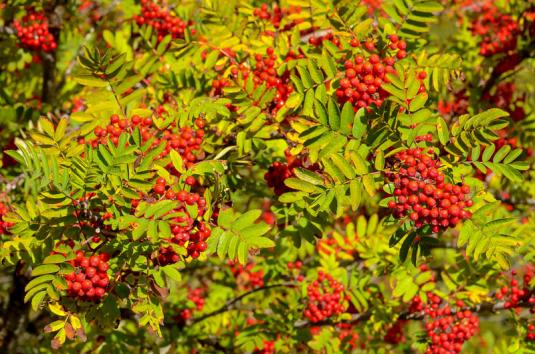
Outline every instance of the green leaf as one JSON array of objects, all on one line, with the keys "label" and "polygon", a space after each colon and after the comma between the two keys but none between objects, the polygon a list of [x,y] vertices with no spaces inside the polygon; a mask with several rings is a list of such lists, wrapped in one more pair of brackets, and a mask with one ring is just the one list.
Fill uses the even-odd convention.
[{"label": "green leaf", "polygon": [[314,61],[315,60],[308,60],[307,65],[308,70],[310,74],[310,75],[315,83],[318,84],[322,83],[324,79],[322,73],[319,69],[317,65]]},{"label": "green leaf", "polygon": [[362,196],[362,188],[360,182],[355,179],[350,182],[349,186],[350,190],[350,202],[352,210],[355,211],[357,210],[361,202]]},{"label": "green leaf", "polygon": [[367,128],[367,125],[365,121],[365,112],[364,108],[360,108],[356,113],[354,117],[352,132],[353,137],[357,139],[361,138],[365,133]]},{"label": "green leaf", "polygon": [[53,264],[62,263],[66,261],[65,257],[63,255],[59,254],[56,254],[48,256],[43,260],[43,264]]},{"label": "green leaf", "polygon": [[235,231],[239,231],[254,223],[257,219],[258,220],[262,213],[262,211],[258,209],[252,209],[254,210],[250,210],[245,213],[241,215],[232,223],[231,228],[231,229]]},{"label": "green leaf", "polygon": [[353,122],[355,114],[353,106],[350,102],[346,102],[342,108],[340,126],[340,132],[345,135],[350,135],[352,131]]},{"label": "green leaf", "polygon": [[309,193],[301,192],[289,192],[281,195],[278,200],[282,203],[293,203],[297,201],[302,200]]},{"label": "green leaf", "polygon": [[309,193],[313,193],[318,191],[318,187],[317,186],[313,184],[297,178],[288,178],[284,180],[285,185],[293,189]]},{"label": "green leaf", "polygon": [[340,127],[341,120],[340,119],[340,112],[337,103],[332,99],[330,99],[328,103],[329,126],[334,130],[337,131]]},{"label": "green leaf", "polygon": [[31,305],[33,310],[36,311],[38,311],[41,303],[44,299],[47,294],[47,292],[45,291],[41,291],[34,295],[34,296],[31,301]]},{"label": "green leaf", "polygon": [[382,150],[378,150],[376,154],[375,163],[375,169],[379,171],[381,171],[384,169],[385,163],[385,159],[384,154]]},{"label": "green leaf", "polygon": [[502,161],[507,154],[511,151],[511,146],[509,145],[505,145],[497,151],[494,157],[492,161],[495,163],[498,163]]},{"label": "green leaf", "polygon": [[174,167],[178,172],[183,173],[185,172],[183,165],[183,161],[181,156],[176,150],[172,149],[169,154],[171,159],[171,161]]},{"label": "green leaf", "polygon": [[61,268],[57,265],[53,264],[48,264],[44,265],[41,265],[34,268],[32,272],[32,276],[37,276],[47,274],[55,273],[59,271],[60,269]]},{"label": "green leaf", "polygon": [[260,248],[268,248],[275,247],[276,245],[274,241],[266,237],[259,237],[255,239],[254,243],[255,247]]},{"label": "green leaf", "polygon": [[175,264],[172,264],[162,267],[163,272],[168,276],[168,277],[177,282],[180,282],[182,279],[181,275]]},{"label": "green leaf", "polygon": [[354,178],[356,173],[348,161],[341,156],[337,154],[334,154],[330,156],[330,157],[336,167],[343,173],[345,177],[349,179],[353,179]]},{"label": "green leaf", "polygon": [[85,86],[96,87],[105,87],[109,84],[107,82],[95,77],[92,75],[81,75],[73,77],[75,78],[73,79],[80,84]]},{"label": "green leaf", "polygon": [[26,285],[25,290],[26,291],[28,291],[36,286],[40,284],[47,283],[48,283],[55,279],[55,275],[49,274],[47,274],[33,279]]},{"label": "green leaf", "polygon": [[327,110],[321,101],[315,99],[314,104],[314,111],[319,122],[323,125],[327,125],[329,121],[329,117],[327,111]]},{"label": "green leaf", "polygon": [[403,263],[406,259],[408,255],[409,250],[413,244],[414,240],[417,236],[416,232],[410,232],[408,236],[405,239],[401,247],[400,252],[400,261]]},{"label": "green leaf", "polygon": [[410,110],[411,112],[415,112],[422,108],[425,104],[427,102],[428,96],[426,93],[419,93],[410,103]]},{"label": "green leaf", "polygon": [[365,174],[369,173],[368,163],[359,153],[355,151],[351,151],[350,153],[350,157],[355,167],[356,174],[359,175],[365,175]]},{"label": "green leaf", "polygon": [[323,185],[324,182],[322,178],[316,173],[307,169],[299,168],[294,168],[294,173],[296,176],[298,178],[314,185]]},{"label": "green leaf", "polygon": [[302,67],[298,66],[297,69],[298,72],[302,82],[305,88],[307,89],[312,87],[314,83],[310,75],[307,70],[306,70]]},{"label": "green leaf", "polygon": [[492,144],[488,146],[487,146],[484,151],[482,157],[482,161],[485,162],[489,161],[495,150],[495,146],[496,145]]},{"label": "green leaf", "polygon": [[438,136],[439,140],[442,145],[446,145],[449,141],[450,137],[449,135],[449,131],[448,127],[446,123],[442,117],[438,117],[437,120],[437,128]]}]

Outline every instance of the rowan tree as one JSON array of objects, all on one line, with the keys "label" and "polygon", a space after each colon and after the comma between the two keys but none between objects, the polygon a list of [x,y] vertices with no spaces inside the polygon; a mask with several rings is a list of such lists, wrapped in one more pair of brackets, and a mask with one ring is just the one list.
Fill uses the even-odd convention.
[{"label": "rowan tree", "polygon": [[351,0],[227,0],[102,0],[9,0],[0,4],[0,269],[0,353],[312,353],[529,353],[535,351],[535,219],[535,177],[532,152],[535,134],[535,5],[529,1]]}]

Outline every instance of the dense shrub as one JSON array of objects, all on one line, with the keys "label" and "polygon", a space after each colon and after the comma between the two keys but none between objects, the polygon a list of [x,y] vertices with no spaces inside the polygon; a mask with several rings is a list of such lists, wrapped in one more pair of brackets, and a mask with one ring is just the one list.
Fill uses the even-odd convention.
[{"label": "dense shrub", "polygon": [[349,0],[285,0],[268,2],[239,0],[9,1],[0,3],[0,274],[0,353],[140,353],[144,352],[221,353],[409,353],[526,353],[535,351],[534,234],[535,175],[532,168],[535,125],[535,7],[529,1]]}]

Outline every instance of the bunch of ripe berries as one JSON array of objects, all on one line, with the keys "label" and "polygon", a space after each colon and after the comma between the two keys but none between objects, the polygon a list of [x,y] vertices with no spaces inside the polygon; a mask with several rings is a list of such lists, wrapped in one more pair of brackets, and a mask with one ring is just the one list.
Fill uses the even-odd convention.
[{"label": "bunch of ripe berries", "polygon": [[75,271],[64,276],[67,282],[68,290],[68,294],[73,297],[86,301],[97,301],[104,297],[107,288],[109,284],[109,278],[107,272],[109,268],[108,262],[110,258],[108,254],[104,253],[87,256],[81,251],[77,251],[74,259],[68,262],[75,267]]},{"label": "bunch of ripe berries", "polygon": [[322,45],[324,41],[329,41],[339,48],[342,48],[340,38],[336,37],[333,33],[330,32],[323,35],[314,35],[310,37],[308,42],[313,46],[318,47]]},{"label": "bunch of ripe berries", "polygon": [[426,154],[423,148],[413,148],[396,153],[394,157],[395,161],[393,166],[398,172],[386,171],[385,178],[394,183],[393,200],[388,201],[388,206],[392,211],[392,215],[398,219],[408,217],[417,229],[427,225],[431,225],[431,230],[435,233],[442,229],[456,226],[461,220],[470,218],[471,214],[466,208],[472,206],[473,202],[469,197],[470,189],[467,185],[454,185],[450,183],[446,183],[444,173],[439,171],[440,161],[434,158],[433,148],[428,149]]},{"label": "bunch of ripe berries", "polygon": [[2,203],[0,203],[0,235],[6,234],[10,234],[9,233],[8,229],[12,226],[12,224],[8,222],[3,220],[4,215],[6,215],[8,211],[8,209],[6,205]]},{"label": "bunch of ripe berries", "polygon": [[[142,7],[140,15],[134,16],[134,19],[139,26],[146,25],[153,27],[158,36],[158,41],[162,41],[167,35],[171,35],[173,39],[180,38],[184,38],[187,27],[192,26],[193,22],[191,21],[186,21],[178,17],[169,10],[168,8],[162,7],[152,0],[142,0],[141,3]],[[192,28],[190,32],[195,35],[196,30]]]},{"label": "bunch of ripe berries", "polygon": [[444,116],[459,116],[463,114],[467,113],[469,105],[469,98],[465,89],[454,93],[455,97],[447,101],[442,99],[438,101],[437,110]]},{"label": "bunch of ripe berries", "polygon": [[[133,115],[130,119],[122,119],[117,113],[110,116],[109,124],[105,127],[97,126],[94,130],[95,138],[88,141],[94,149],[100,144],[107,144],[108,139],[117,146],[122,133],[132,134],[136,126],[140,130],[142,141],[145,142],[153,138],[152,147],[156,147],[161,143],[165,141],[166,145],[164,149],[158,157],[161,158],[165,157],[173,150],[177,151],[181,156],[187,168],[202,158],[199,154],[205,133],[204,128],[206,123],[204,119],[198,117],[195,121],[196,131],[190,127],[183,127],[175,134],[176,124],[172,124],[167,128],[162,130],[155,127],[152,117],[147,117],[143,118],[137,115]],[[85,139],[81,138],[78,142],[85,143]],[[172,170],[171,162],[168,167]]]},{"label": "bunch of ripe berries", "polygon": [[[211,229],[202,219],[207,209],[206,200],[197,193],[192,193],[182,190],[175,192],[171,187],[166,185],[165,179],[160,177],[153,188],[154,193],[164,199],[171,200],[175,200],[179,202],[178,206],[169,212],[178,215],[171,219],[173,223],[171,227],[171,231],[173,235],[169,242],[187,248],[187,255],[195,259],[199,257],[207,248],[206,240],[211,236]],[[180,258],[171,245],[165,247],[161,246],[158,260],[161,265],[176,263]],[[192,218],[186,207],[196,205],[198,210],[196,219]],[[192,176],[186,177],[186,184],[193,186],[197,183]],[[136,200],[131,202],[133,207],[137,207],[140,201]]]},{"label": "bunch of ripe berries", "polygon": [[293,273],[298,275],[295,277],[298,282],[300,282],[304,280],[304,275],[300,274],[302,266],[302,261],[298,260],[294,262],[289,262],[287,263],[287,267],[290,273],[291,276],[292,274]]},{"label": "bunch of ripe berries", "polygon": [[349,323],[340,323],[336,325],[338,332],[338,337],[343,344],[351,350],[356,349],[359,341],[359,336],[356,329],[354,325]]},{"label": "bunch of ripe berries", "polygon": [[494,106],[505,110],[510,113],[511,117],[515,121],[519,121],[523,120],[527,116],[521,104],[525,101],[526,97],[525,95],[515,97],[515,95],[518,91],[514,83],[512,82],[502,82],[496,86],[494,93],[486,92],[482,95],[482,99],[483,99],[489,102]]},{"label": "bunch of ripe berries", "polygon": [[527,332],[528,332],[526,336],[526,340],[529,341],[535,341],[535,324],[532,323],[527,326]]},{"label": "bunch of ripe berries", "polygon": [[484,5],[480,14],[471,25],[471,30],[473,34],[478,35],[482,37],[480,44],[480,54],[487,57],[500,53],[505,53],[516,49],[518,37],[520,33],[520,29],[518,24],[510,15],[500,14],[498,9],[490,2]]},{"label": "bunch of ripe berries", "polygon": [[194,304],[194,308],[185,308],[180,310],[177,319],[178,322],[182,323],[189,319],[195,311],[202,311],[203,307],[204,307],[205,301],[203,297],[204,292],[203,288],[199,287],[200,288],[188,288],[188,294],[187,299]]},{"label": "bunch of ripe berries", "polygon": [[310,284],[307,288],[308,303],[306,308],[304,314],[312,323],[316,323],[336,315],[343,313],[346,307],[346,297],[344,294],[344,285],[333,278],[330,274],[326,274],[320,271],[316,280]]},{"label": "bunch of ripe berries", "polygon": [[260,287],[264,286],[264,272],[260,269],[254,272],[253,268],[257,265],[254,263],[249,263],[244,266],[238,263],[231,261],[228,262],[231,271],[236,281],[246,289],[249,290]]},{"label": "bunch of ripe berries", "polygon": [[451,309],[449,304],[442,304],[442,298],[429,292],[428,296],[429,302],[424,305],[420,297],[415,298],[411,307],[416,308],[425,313],[425,327],[427,335],[431,342],[428,347],[426,352],[427,354],[460,353],[464,342],[468,340],[478,332],[479,328],[479,319],[476,314],[469,310],[463,310],[464,303],[461,301],[457,301],[455,310]]},{"label": "bunch of ripe berries", "polygon": [[[254,16],[263,20],[269,20],[276,29],[280,29],[281,22],[283,18],[292,14],[297,14],[301,13],[301,7],[297,6],[290,6],[287,8],[280,7],[275,3],[272,8],[271,13],[267,4],[262,4],[260,8],[256,8],[252,11]],[[285,25],[280,31],[287,31],[291,29],[303,21],[302,19],[294,19]]]},{"label": "bunch of ripe berries", "polygon": [[29,11],[29,13],[23,17],[21,21],[17,20],[14,20],[13,24],[22,47],[35,51],[52,52],[57,48],[57,44],[53,35],[50,33],[47,19],[44,12],[39,12]]},{"label": "bunch of ripe berries", "polygon": [[388,330],[383,339],[386,343],[397,345],[405,341],[404,330],[405,325],[409,321],[398,319]]},{"label": "bunch of ripe berries", "polygon": [[[281,75],[277,74],[276,63],[277,57],[274,53],[274,48],[270,47],[266,49],[266,56],[259,54],[255,54],[255,67],[252,71],[254,86],[255,88],[262,85],[264,83],[266,83],[268,90],[273,88],[277,91],[272,101],[270,109],[273,112],[278,111],[285,103],[290,94],[293,92],[293,87],[290,83],[289,76],[289,72],[286,72]],[[248,72],[245,72],[244,78],[248,78]]]},{"label": "bunch of ripe berries", "polygon": [[[375,52],[366,58],[362,55],[357,55],[354,59],[354,61],[348,60],[344,63],[345,69],[344,75],[339,83],[339,87],[336,91],[336,95],[340,103],[350,102],[356,109],[363,108],[368,108],[373,104],[380,106],[389,93],[381,88],[382,84],[389,82],[387,74],[395,74],[394,65],[397,59],[402,59],[406,57],[406,41],[399,40],[398,36],[393,34],[389,38],[390,41],[389,48],[396,52],[395,56],[389,56],[382,58]],[[370,52],[375,51],[375,44],[368,40],[365,44],[365,49]],[[355,44],[360,43],[356,40]]]},{"label": "bunch of ripe berries", "polygon": [[518,307],[520,303],[526,303],[532,306],[530,312],[535,313],[535,297],[535,293],[534,289],[530,288],[530,283],[533,278],[534,274],[533,268],[527,268],[523,277],[523,286],[519,286],[519,281],[516,279],[517,273],[514,269],[512,272],[512,278],[510,281],[510,286],[503,286],[496,292],[495,296],[497,299],[505,301],[504,307],[508,309]]},{"label": "bunch of ripe berries", "polygon": [[275,195],[279,195],[292,190],[287,186],[285,185],[284,181],[288,178],[295,176],[294,169],[296,168],[306,168],[312,171],[317,169],[319,167],[315,164],[307,167],[304,164],[304,160],[300,157],[292,156],[290,152],[286,150],[285,154],[286,162],[282,162],[276,161],[272,163],[268,170],[264,175],[264,179],[269,187],[274,188]]},{"label": "bunch of ripe berries", "polygon": [[263,340],[262,348],[256,347],[254,351],[253,350],[253,354],[274,354],[275,352],[275,341],[273,341]]}]

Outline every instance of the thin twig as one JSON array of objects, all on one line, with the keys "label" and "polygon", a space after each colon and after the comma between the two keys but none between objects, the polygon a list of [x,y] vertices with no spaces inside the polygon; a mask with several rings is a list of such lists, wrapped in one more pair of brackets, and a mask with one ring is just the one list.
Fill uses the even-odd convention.
[{"label": "thin twig", "polygon": [[206,319],[220,314],[228,311],[232,309],[236,303],[240,302],[243,299],[258,292],[264,291],[275,288],[282,287],[290,287],[298,285],[294,282],[287,282],[281,283],[276,284],[266,285],[262,287],[256,288],[242,294],[228,301],[222,306],[218,309],[196,318],[192,319],[189,325],[193,325],[205,320]]}]

